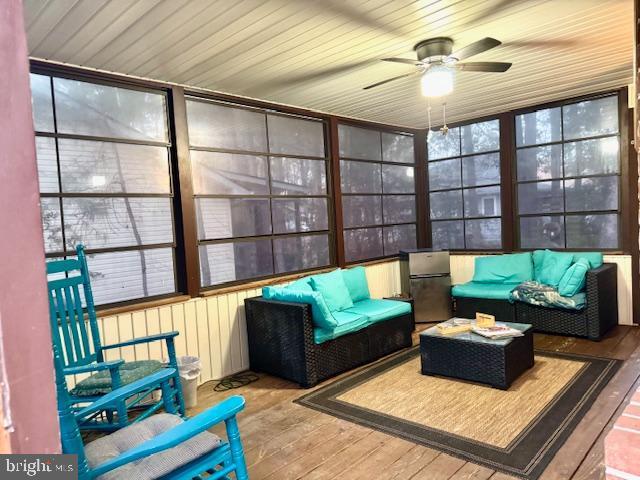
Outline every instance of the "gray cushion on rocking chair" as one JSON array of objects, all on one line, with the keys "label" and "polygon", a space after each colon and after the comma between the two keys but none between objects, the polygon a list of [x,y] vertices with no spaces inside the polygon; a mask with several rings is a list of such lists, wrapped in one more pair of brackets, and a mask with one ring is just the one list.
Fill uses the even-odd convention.
[{"label": "gray cushion on rocking chair", "polygon": [[[89,396],[104,395],[112,391],[111,380],[111,375],[109,370],[103,370],[77,383],[75,387],[69,392],[73,395],[78,396]],[[162,369],[164,364],[156,360],[142,360],[123,363],[119,368],[121,383],[121,387],[148,376]]]},{"label": "gray cushion on rocking chair", "polygon": [[[116,480],[123,479],[149,480],[161,477],[196,459],[218,447],[221,442],[220,438],[214,434],[206,431],[197,435],[175,447],[125,465],[98,477],[98,480]],[[103,463],[116,457],[128,450],[166,431],[183,422],[181,418],[176,415],[161,413],[126,427],[111,434],[93,441],[85,446],[85,454],[89,465],[92,469]]]}]

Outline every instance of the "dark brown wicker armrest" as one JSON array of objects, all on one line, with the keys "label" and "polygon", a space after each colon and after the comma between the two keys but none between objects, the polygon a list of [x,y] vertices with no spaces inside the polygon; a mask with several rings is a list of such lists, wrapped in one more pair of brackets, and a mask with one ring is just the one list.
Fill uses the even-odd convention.
[{"label": "dark brown wicker armrest", "polygon": [[315,364],[314,339],[311,306],[307,304],[270,300],[260,297],[245,299],[247,330],[251,369],[281,376],[305,385],[311,380],[309,366]]},{"label": "dark brown wicker armrest", "polygon": [[599,340],[609,330],[615,326],[618,322],[617,279],[617,265],[613,263],[605,263],[601,267],[589,270],[586,277],[586,292],[588,332],[588,338]]}]

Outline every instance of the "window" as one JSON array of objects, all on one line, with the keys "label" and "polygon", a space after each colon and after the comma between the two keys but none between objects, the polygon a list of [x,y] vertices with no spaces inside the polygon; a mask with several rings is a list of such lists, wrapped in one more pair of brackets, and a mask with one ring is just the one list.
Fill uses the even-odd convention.
[{"label": "window", "polygon": [[436,132],[430,134],[427,147],[428,161],[428,183],[431,227],[433,248],[442,249],[459,249],[490,250],[502,248],[500,180],[500,128],[498,119],[484,122],[470,124],[459,127],[451,128],[446,136]]},{"label": "window", "polygon": [[345,125],[339,125],[339,147],[344,233],[345,258],[347,262],[351,262],[397,254],[401,249],[416,248],[416,215],[414,139],[412,135],[384,132]]},{"label": "window", "polygon": [[325,126],[321,121],[208,101],[192,97],[187,100],[187,111],[191,161],[197,220],[201,282],[203,287],[256,278],[323,267],[331,264],[329,221],[328,165],[325,144]]},{"label": "window", "polygon": [[618,97],[614,95],[535,111],[516,116],[516,146],[517,192],[520,247],[525,249],[542,248],[598,249],[619,249],[619,207],[620,173],[618,107]]},{"label": "window", "polygon": [[99,305],[173,293],[177,290],[174,275],[174,242],[170,156],[166,101],[165,92],[132,89],[41,75],[31,74],[31,83],[44,238],[47,258],[55,258],[73,255],[76,245],[82,243],[86,247],[95,303]]}]

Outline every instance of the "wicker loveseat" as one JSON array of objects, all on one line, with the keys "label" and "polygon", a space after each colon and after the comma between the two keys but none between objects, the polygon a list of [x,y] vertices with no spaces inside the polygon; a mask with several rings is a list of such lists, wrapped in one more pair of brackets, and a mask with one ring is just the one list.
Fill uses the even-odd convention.
[{"label": "wicker loveseat", "polygon": [[[490,285],[484,289],[482,284],[473,281],[460,287],[454,287],[452,291],[455,316],[474,319],[476,312],[488,313],[496,316],[497,320],[531,324],[535,331],[563,335],[583,337],[593,340],[599,340],[618,323],[617,280],[617,265],[600,261],[595,264],[596,268],[587,269],[583,290],[586,305],[580,309],[553,308],[517,301],[512,301],[504,296],[504,292],[515,288],[517,284],[505,285],[492,290]],[[472,295],[461,295],[465,290]],[[533,258],[534,264],[537,258],[534,254]],[[472,292],[479,292],[475,297]],[[577,252],[576,256],[583,255]]]},{"label": "wicker loveseat", "polygon": [[[251,371],[263,372],[293,381],[305,388],[312,387],[322,380],[367,363],[398,350],[412,346],[411,335],[415,325],[413,313],[409,303],[396,301],[365,298],[365,293],[353,303],[353,307],[331,313],[338,318],[338,325],[332,330],[320,327],[314,305],[300,301],[287,301],[264,296],[274,296],[273,292],[263,288],[263,296],[245,299],[245,304],[250,364]],[[294,290],[301,285],[300,280],[290,287]],[[349,317],[347,323],[339,321],[345,317]],[[282,289],[275,293],[287,293]],[[364,268],[359,273],[364,276]]]}]

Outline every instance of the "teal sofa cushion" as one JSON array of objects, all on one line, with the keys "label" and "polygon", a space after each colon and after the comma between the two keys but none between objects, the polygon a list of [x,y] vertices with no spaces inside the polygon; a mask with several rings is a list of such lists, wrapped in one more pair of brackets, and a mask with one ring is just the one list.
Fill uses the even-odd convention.
[{"label": "teal sofa cushion", "polygon": [[367,281],[365,268],[361,266],[358,266],[353,268],[341,270],[343,278],[348,290],[351,299],[354,304],[359,301],[368,299],[370,298],[370,294]]},{"label": "teal sofa cushion", "polygon": [[574,257],[574,253],[558,252],[549,250],[545,250],[544,258],[538,281],[549,286],[558,287],[561,279],[573,262]]},{"label": "teal sofa cushion", "polygon": [[586,259],[589,263],[591,269],[596,269],[603,265],[604,261],[603,258],[603,254],[600,252],[574,252],[574,259]]},{"label": "teal sofa cushion", "polygon": [[590,264],[588,260],[584,258],[578,258],[574,264],[570,266],[560,281],[558,287],[558,293],[562,296],[567,297],[571,297],[582,291],[584,289],[586,282],[586,273],[590,268]]},{"label": "teal sofa cushion", "polygon": [[532,254],[533,265],[534,275],[533,280],[540,282],[540,274],[542,270],[543,262],[544,262],[545,250],[535,250]]},{"label": "teal sofa cushion", "polygon": [[338,269],[328,273],[311,276],[310,280],[313,290],[320,293],[323,297],[328,307],[331,312],[340,311],[352,307],[353,303],[350,296],[341,271]]},{"label": "teal sofa cushion", "polygon": [[292,290],[309,291],[313,291],[313,289],[310,282],[310,277],[307,276],[294,281],[287,285],[286,287],[292,289]]},{"label": "teal sofa cushion", "polygon": [[507,284],[517,284],[533,279],[533,269],[532,256],[530,252],[522,253],[485,256],[477,257],[475,260],[474,275],[472,281],[476,283]]},{"label": "teal sofa cushion", "polygon": [[452,295],[455,297],[478,298],[502,300],[510,300],[510,292],[517,286],[514,284],[469,282],[464,284],[455,285],[452,290]]},{"label": "teal sofa cushion", "polygon": [[321,328],[333,329],[337,326],[337,322],[327,305],[324,299],[320,293],[313,291],[294,290],[288,287],[262,287],[263,298],[296,303],[306,303],[311,305],[312,315],[312,320],[315,326]]},{"label": "teal sofa cushion", "polygon": [[374,323],[386,320],[395,317],[411,313],[411,303],[385,299],[366,299],[354,303],[354,306],[346,310],[347,312],[366,316],[370,323]]},{"label": "teal sofa cushion", "polygon": [[322,328],[314,328],[314,341],[317,345],[325,342],[353,332],[358,331],[368,326],[369,322],[366,316],[344,311],[333,312],[337,324],[335,327],[330,329]]}]

